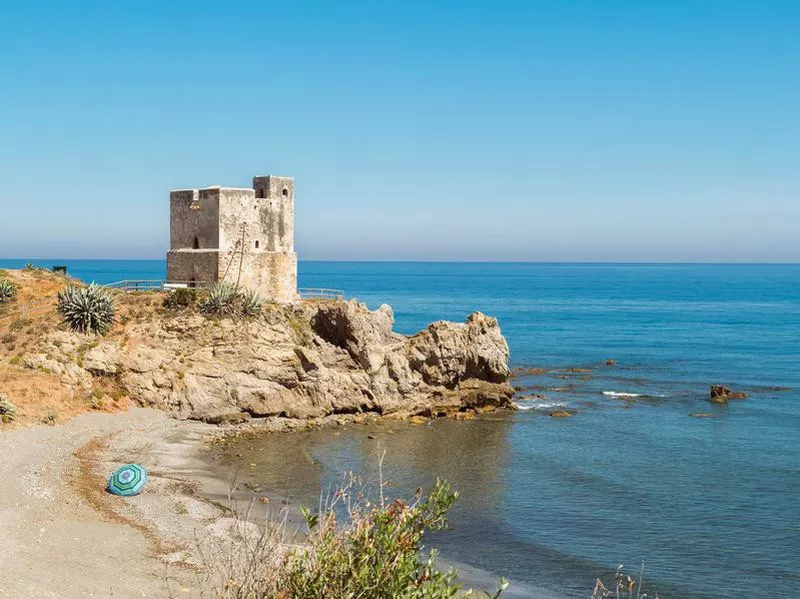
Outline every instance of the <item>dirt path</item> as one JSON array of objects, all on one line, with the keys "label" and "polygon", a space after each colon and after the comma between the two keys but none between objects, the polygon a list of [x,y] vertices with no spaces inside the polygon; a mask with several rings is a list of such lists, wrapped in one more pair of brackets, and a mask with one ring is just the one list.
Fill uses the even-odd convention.
[{"label": "dirt path", "polygon": [[[202,424],[173,421],[159,411],[134,408],[125,414],[89,413],[63,424],[0,432],[0,597],[26,598],[119,597],[170,597],[182,597],[196,596],[196,577],[193,571],[190,545],[198,532],[220,520],[221,510],[196,497],[191,488],[215,484],[197,456],[202,437],[210,429]],[[133,461],[144,464],[151,476],[144,493],[134,498],[120,498],[104,493],[106,476],[120,464]]]}]

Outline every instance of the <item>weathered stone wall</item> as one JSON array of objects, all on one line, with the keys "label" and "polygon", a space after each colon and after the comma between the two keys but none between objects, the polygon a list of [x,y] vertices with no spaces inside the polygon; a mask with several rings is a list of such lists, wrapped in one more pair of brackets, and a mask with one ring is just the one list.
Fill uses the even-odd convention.
[{"label": "weathered stone wall", "polygon": [[284,303],[294,301],[297,297],[297,255],[293,252],[247,252],[243,255],[239,252],[219,252],[219,268],[218,279],[234,284],[238,282],[240,286],[256,290],[267,298]]},{"label": "weathered stone wall", "polygon": [[219,243],[219,188],[178,190],[170,192],[170,249],[194,248],[196,244],[199,249],[210,249],[217,248]]},{"label": "weathered stone wall", "polygon": [[218,250],[208,250],[178,249],[169,251],[167,255],[167,273],[168,281],[186,283],[194,282],[208,284],[213,283],[219,280],[219,260],[220,256]]}]

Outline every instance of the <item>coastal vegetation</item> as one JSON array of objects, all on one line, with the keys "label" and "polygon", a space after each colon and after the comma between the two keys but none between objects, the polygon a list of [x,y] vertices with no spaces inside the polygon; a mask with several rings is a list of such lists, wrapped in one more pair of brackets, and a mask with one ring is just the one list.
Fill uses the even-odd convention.
[{"label": "coastal vegetation", "polygon": [[74,332],[102,334],[109,330],[113,324],[116,308],[113,300],[108,291],[94,284],[83,287],[70,284],[58,293],[57,302],[57,310],[66,325]]},{"label": "coastal vegetation", "polygon": [[264,302],[263,298],[256,292],[251,290],[242,290],[232,284],[221,282],[214,285],[205,297],[200,301],[199,308],[203,314],[217,316],[237,316],[252,317],[258,315]]},{"label": "coastal vegetation", "polygon": [[14,299],[15,295],[16,297],[17,288],[14,282],[9,279],[5,278],[0,278],[0,304],[8,302]]},{"label": "coastal vegetation", "polygon": [[[345,597],[364,599],[440,599],[477,596],[472,590],[462,591],[457,581],[457,572],[452,569],[444,571],[437,568],[435,550],[426,551],[422,541],[429,532],[447,530],[447,513],[459,496],[446,481],[438,481],[427,496],[419,488],[411,500],[385,501],[381,482],[380,497],[374,500],[350,478],[349,482],[329,496],[318,513],[302,507],[307,533],[300,544],[289,544],[285,521],[270,522],[254,537],[244,515],[237,518],[235,529],[238,533],[226,550],[206,545],[201,551],[204,558],[204,590],[206,596],[225,599],[249,598],[318,599]],[[493,595],[481,591],[480,596],[498,599],[509,585],[501,578]]]}]

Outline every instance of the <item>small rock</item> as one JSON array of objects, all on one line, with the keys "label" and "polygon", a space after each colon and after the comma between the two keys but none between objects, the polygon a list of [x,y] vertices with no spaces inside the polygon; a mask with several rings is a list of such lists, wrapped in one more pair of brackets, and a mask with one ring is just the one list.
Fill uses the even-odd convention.
[{"label": "small rock", "polygon": [[723,385],[712,385],[710,389],[709,400],[713,403],[725,404],[728,400],[735,399],[744,399],[748,397],[747,393],[734,391]]},{"label": "small rock", "polygon": [[605,365],[609,367],[615,366],[617,362],[613,359],[609,359],[604,362]]},{"label": "small rock", "polygon": [[457,412],[452,415],[452,418],[459,421],[463,421],[474,420],[476,416],[474,412]]},{"label": "small rock", "polygon": [[424,424],[428,422],[428,419],[423,416],[415,415],[416,416],[411,416],[409,419],[409,423],[413,425],[419,425]]},{"label": "small rock", "polygon": [[259,502],[262,504],[269,504],[270,502],[269,498],[265,496],[263,496],[259,498]]},{"label": "small rock", "polygon": [[558,418],[564,418],[571,417],[572,413],[567,411],[561,410],[557,410],[549,412],[549,416],[551,417]]},{"label": "small rock", "polygon": [[376,435],[370,434],[366,436],[368,437],[366,438],[373,440],[377,437],[374,436]]}]

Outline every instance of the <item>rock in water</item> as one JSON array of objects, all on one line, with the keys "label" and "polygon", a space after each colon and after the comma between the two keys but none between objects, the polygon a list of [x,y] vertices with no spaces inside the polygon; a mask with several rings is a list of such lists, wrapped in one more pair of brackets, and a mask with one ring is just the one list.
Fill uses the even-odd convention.
[{"label": "rock in water", "polygon": [[723,404],[732,399],[744,399],[748,397],[747,393],[734,391],[723,385],[712,385],[710,388],[709,400],[713,403],[719,403]]}]

